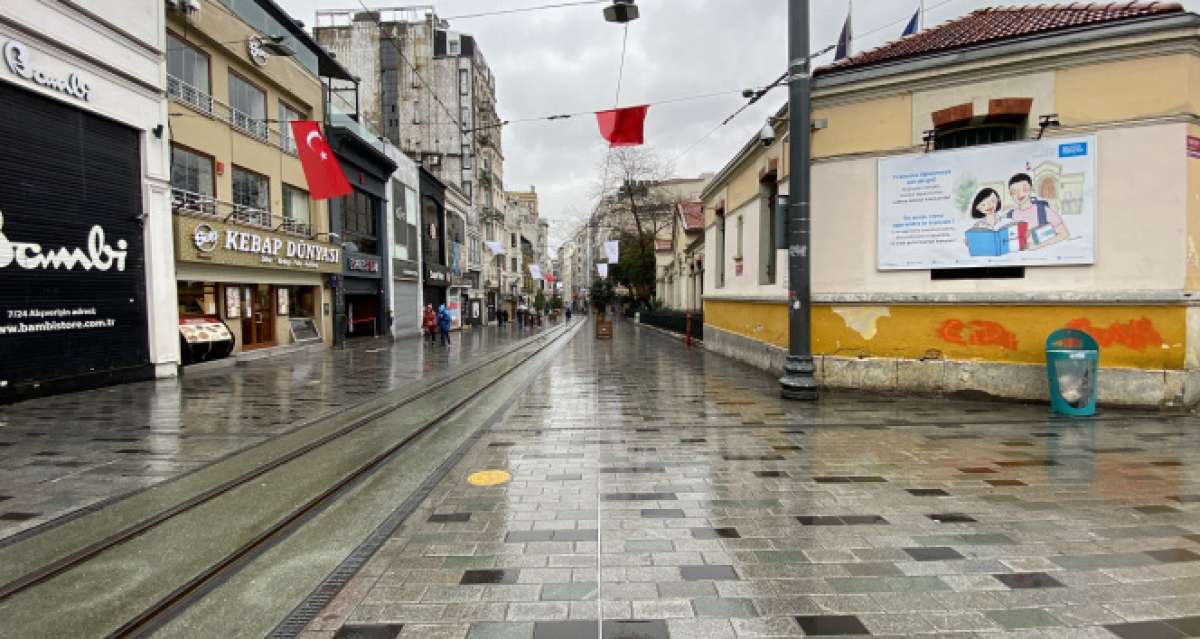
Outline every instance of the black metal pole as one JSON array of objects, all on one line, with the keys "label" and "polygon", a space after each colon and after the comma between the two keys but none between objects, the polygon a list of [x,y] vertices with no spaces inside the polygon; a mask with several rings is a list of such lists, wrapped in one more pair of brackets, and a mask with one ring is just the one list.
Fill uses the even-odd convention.
[{"label": "black metal pole", "polygon": [[811,296],[810,265],[810,185],[811,85],[809,51],[809,0],[789,0],[789,187],[787,233],[789,300],[789,350],[784,367],[784,376],[779,380],[783,398],[814,401],[818,396],[811,348],[810,300]]}]

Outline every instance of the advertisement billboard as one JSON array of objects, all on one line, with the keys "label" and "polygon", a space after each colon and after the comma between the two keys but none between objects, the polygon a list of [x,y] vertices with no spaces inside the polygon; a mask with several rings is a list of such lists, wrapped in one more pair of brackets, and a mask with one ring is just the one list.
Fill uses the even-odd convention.
[{"label": "advertisement billboard", "polygon": [[878,163],[878,269],[885,270],[955,268],[982,266],[1047,266],[1093,264],[1095,259],[1096,137],[1092,136],[1038,140],[881,159]]}]

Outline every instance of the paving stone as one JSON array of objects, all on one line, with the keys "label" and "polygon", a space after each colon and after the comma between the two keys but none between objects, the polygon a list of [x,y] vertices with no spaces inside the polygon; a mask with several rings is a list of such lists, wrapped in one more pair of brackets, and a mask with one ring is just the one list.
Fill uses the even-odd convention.
[{"label": "paving stone", "polygon": [[492,623],[488,622],[472,624],[466,639],[533,639],[534,623]]},{"label": "paving stone", "polygon": [[722,579],[739,579],[738,575],[732,566],[681,566],[678,570],[685,581],[711,580]]},{"label": "paving stone", "polygon": [[542,588],[541,597],[542,601],[566,601],[595,600],[597,592],[597,587],[595,583],[547,583]]},{"label": "paving stone", "polygon": [[[1128,411],[1105,413],[1093,425],[1047,416],[1044,406],[950,399],[828,393],[815,405],[779,401],[776,379],[704,351],[686,351],[655,332],[601,342],[579,338],[565,347],[478,444],[431,491],[418,518],[410,518],[392,555],[371,566],[381,582],[341,605],[342,615],[312,631],[333,632],[343,623],[392,622],[501,636],[598,636],[597,617],[616,622],[647,621],[672,637],[776,637],[857,632],[893,636],[1096,637],[1154,631],[1183,637],[1200,614],[1200,517],[1192,475],[1200,463],[1200,441],[1190,436],[1200,418]],[[463,479],[481,468],[504,468],[516,479],[502,487],[478,488]],[[30,438],[26,450],[72,450],[49,438]],[[459,584],[470,571],[498,571],[501,583],[480,572],[480,583]],[[44,513],[16,495],[7,510]],[[114,442],[105,446],[154,447],[138,443]],[[651,356],[670,365],[644,367]]]},{"label": "paving stone", "polygon": [[751,600],[742,598],[730,598],[714,597],[712,598],[697,598],[692,600],[692,605],[697,617],[722,617],[726,618],[741,617],[756,617],[758,614]]},{"label": "paving stone", "polygon": [[867,635],[871,634],[858,617],[851,615],[817,615],[813,616],[797,616],[796,621],[807,636],[853,635]]}]

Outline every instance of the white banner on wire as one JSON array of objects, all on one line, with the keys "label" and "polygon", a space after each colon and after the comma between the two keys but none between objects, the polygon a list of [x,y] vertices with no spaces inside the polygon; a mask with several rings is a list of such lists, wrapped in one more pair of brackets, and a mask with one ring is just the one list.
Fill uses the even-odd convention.
[{"label": "white banner on wire", "polygon": [[603,278],[607,278],[608,274],[608,264],[596,264],[598,275]]},{"label": "white banner on wire", "polygon": [[531,277],[535,279],[542,279],[542,274],[539,265],[535,264],[531,264],[528,266]]},{"label": "white banner on wire", "polygon": [[619,263],[619,242],[615,240],[605,241],[603,247],[607,260],[609,264],[615,264]]},{"label": "white banner on wire", "polygon": [[495,256],[504,254],[504,250],[502,244],[498,241],[486,241],[485,244],[491,253]]}]

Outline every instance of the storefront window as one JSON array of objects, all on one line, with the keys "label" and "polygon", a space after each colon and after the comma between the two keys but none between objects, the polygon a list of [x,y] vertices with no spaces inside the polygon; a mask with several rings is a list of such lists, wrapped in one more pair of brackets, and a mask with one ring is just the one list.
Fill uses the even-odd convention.
[{"label": "storefront window", "polygon": [[297,110],[292,108],[284,102],[280,100],[279,105],[279,114],[278,123],[280,134],[281,147],[286,151],[293,154],[297,154],[297,148],[293,138],[290,123],[294,121],[306,120],[306,116]]},{"label": "storefront window", "polygon": [[374,254],[378,253],[377,245],[376,214],[376,198],[356,189],[352,194],[346,196],[341,199],[344,217],[344,230],[347,239],[353,242],[357,247],[359,252]]},{"label": "storefront window", "polygon": [[266,110],[266,97],[264,92],[235,74],[230,72],[229,79],[230,122],[233,127],[261,140],[266,141],[268,137],[267,133]]},{"label": "storefront window", "polygon": [[181,317],[208,316],[217,316],[217,296],[215,284],[199,282],[178,282],[178,312]]},{"label": "storefront window", "polygon": [[269,206],[269,182],[266,177],[235,166],[232,170],[233,202],[237,205],[262,210],[267,210]]},{"label": "storefront window", "polygon": [[316,307],[315,300],[314,287],[291,287],[287,289],[288,295],[289,312],[292,317],[315,317],[315,311]]},{"label": "storefront window", "polygon": [[310,225],[309,202],[309,195],[307,191],[289,185],[283,184],[283,215],[285,219],[290,220],[295,230],[306,232]]},{"label": "storefront window", "polygon": [[394,228],[393,247],[394,258],[404,260],[413,259],[408,249],[408,240],[409,230],[407,222],[407,204],[404,194],[404,187],[398,180],[392,180],[393,207],[393,224]]},{"label": "storefront window", "polygon": [[417,206],[418,197],[416,190],[406,186],[404,192],[406,216],[407,222],[410,227],[410,232],[408,236],[408,247],[410,258],[415,260],[417,256],[418,244],[419,212]]},{"label": "storefront window", "polygon": [[422,201],[422,231],[424,235],[423,252],[424,262],[431,264],[443,264],[445,259],[439,232],[439,219],[441,210],[436,201],[426,196]]},{"label": "storefront window", "polygon": [[206,105],[211,112],[211,102],[200,99],[211,95],[209,65],[209,58],[203,53],[169,33],[167,33],[167,54],[169,89],[172,96],[182,99],[188,103],[202,108]]},{"label": "storefront window", "polygon": [[213,161],[211,157],[205,156],[179,146],[171,145],[171,188],[212,198],[214,191]]}]

